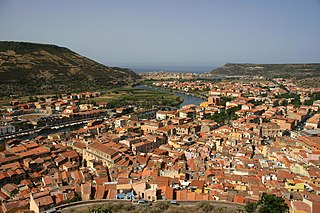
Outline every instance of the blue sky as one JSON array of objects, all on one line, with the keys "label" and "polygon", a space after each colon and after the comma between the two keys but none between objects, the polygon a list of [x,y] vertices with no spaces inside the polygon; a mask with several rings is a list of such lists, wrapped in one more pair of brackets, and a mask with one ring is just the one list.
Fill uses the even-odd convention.
[{"label": "blue sky", "polygon": [[100,0],[53,0],[0,0],[0,40],[12,40],[51,43],[67,47],[99,62],[109,65],[190,65],[210,66],[219,65],[229,62],[280,63],[320,62],[320,0],[314,0],[180,0]]}]

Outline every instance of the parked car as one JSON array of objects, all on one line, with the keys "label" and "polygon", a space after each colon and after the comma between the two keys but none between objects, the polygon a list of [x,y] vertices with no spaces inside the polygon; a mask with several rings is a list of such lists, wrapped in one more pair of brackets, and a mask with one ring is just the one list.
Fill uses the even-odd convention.
[{"label": "parked car", "polygon": [[152,203],[145,200],[138,200],[136,204],[139,205],[152,205]]},{"label": "parked car", "polygon": [[179,203],[175,200],[171,200],[170,203],[172,205],[179,205]]}]

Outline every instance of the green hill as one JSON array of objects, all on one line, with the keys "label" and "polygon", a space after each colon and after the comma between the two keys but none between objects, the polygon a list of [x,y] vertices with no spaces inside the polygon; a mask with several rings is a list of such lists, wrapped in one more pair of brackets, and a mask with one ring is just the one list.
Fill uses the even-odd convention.
[{"label": "green hill", "polygon": [[46,94],[62,93],[82,91],[90,91],[108,87],[119,86],[129,84],[141,77],[129,69],[105,66],[70,50],[67,48],[49,44],[43,44],[23,42],[0,41],[0,96],[17,95]]},{"label": "green hill", "polygon": [[320,63],[300,64],[252,64],[246,63],[242,64],[238,63],[228,63],[211,71],[210,73],[217,76],[257,76],[272,77],[270,78],[277,77],[289,77],[297,78],[320,77]]}]

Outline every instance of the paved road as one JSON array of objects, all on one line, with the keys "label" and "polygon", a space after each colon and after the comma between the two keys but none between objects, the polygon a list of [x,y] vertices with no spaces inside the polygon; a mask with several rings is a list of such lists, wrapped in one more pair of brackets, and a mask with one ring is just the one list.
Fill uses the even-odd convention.
[{"label": "paved road", "polygon": [[[131,203],[131,201],[123,200],[91,200],[89,201],[83,201],[72,203],[66,204],[59,206],[56,207],[57,210],[63,212],[61,213],[74,212],[85,212],[88,208],[93,206],[96,205],[103,205],[107,203],[123,202],[127,203]],[[213,205],[218,207],[227,208],[231,208],[236,209],[240,208],[244,206],[245,205],[237,203],[222,201],[207,201],[209,202]],[[180,207],[181,206],[194,206],[203,201],[177,201]],[[162,202],[168,202],[170,201],[159,200],[155,203]]]},{"label": "paved road", "polygon": [[[88,118],[77,120],[68,121],[63,123],[48,125],[43,127],[39,127],[18,132],[13,132],[15,133],[5,135],[0,137],[0,141],[3,140],[10,139],[22,136],[24,136],[40,132],[43,130],[49,130],[53,127],[59,126],[58,128],[70,127],[74,124],[75,125],[80,122],[84,122],[82,123],[88,122],[92,120],[101,119],[103,119],[107,116],[101,116],[99,117]],[[69,126],[65,126],[68,125],[69,123]],[[64,127],[59,127],[60,126],[62,126]]]}]

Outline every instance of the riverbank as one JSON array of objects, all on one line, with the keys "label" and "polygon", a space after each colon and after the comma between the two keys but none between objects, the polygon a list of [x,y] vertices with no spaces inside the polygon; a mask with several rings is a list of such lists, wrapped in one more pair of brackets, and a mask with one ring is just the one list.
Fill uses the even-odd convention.
[{"label": "riverbank", "polygon": [[17,139],[26,140],[35,138],[37,136],[42,136],[47,137],[48,135],[55,134],[65,133],[66,134],[68,132],[77,130],[83,127],[86,122],[82,122],[78,121],[80,122],[76,122],[69,125],[60,125],[49,127],[41,127],[34,129],[27,130],[23,132],[16,132],[8,136],[4,136],[0,137],[0,151],[3,151],[5,146],[5,142],[9,140],[14,138]]},{"label": "riverbank", "polygon": [[183,100],[183,102],[179,104],[179,108],[185,105],[192,104],[199,105],[200,103],[205,101],[206,100],[193,94],[188,94],[180,92],[174,92],[167,90],[166,90],[162,88],[154,87],[147,85],[138,85],[134,87],[136,88],[140,88],[146,90],[156,91],[160,91],[171,94],[181,97]]},{"label": "riverbank", "polygon": [[145,85],[149,87],[156,88],[160,90],[169,91],[173,93],[182,93],[182,94],[195,96],[205,100],[208,98],[208,95],[196,93],[183,91],[177,89],[169,88],[165,88],[152,85],[154,84],[153,83],[158,81],[150,80],[146,80],[141,82],[142,85]]},{"label": "riverbank", "polygon": [[126,87],[109,90],[102,93],[99,97],[93,98],[86,100],[86,102],[91,103],[105,102],[108,103],[109,108],[114,108],[126,106],[134,106],[138,108],[151,109],[155,106],[165,106],[176,107],[183,102],[182,98],[176,95],[158,90],[150,90],[146,88],[139,88],[139,85],[134,87]]}]

